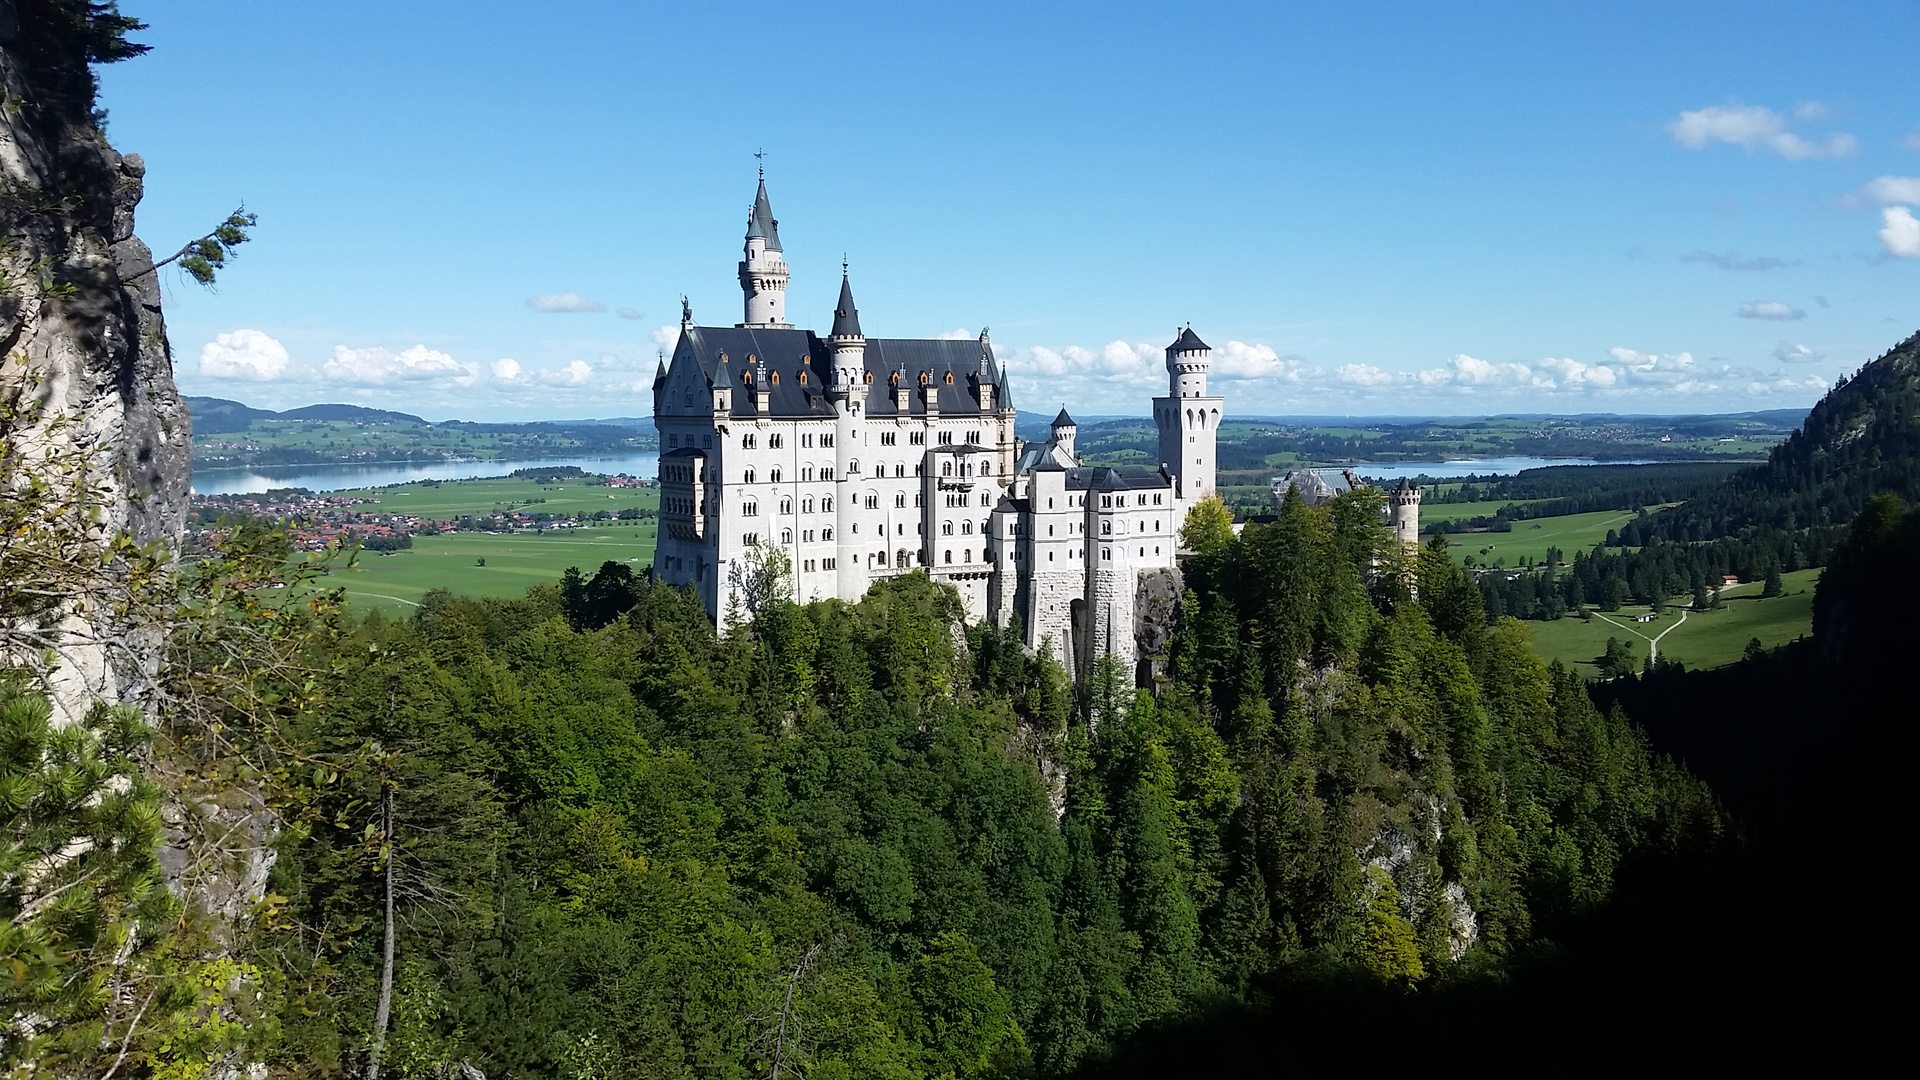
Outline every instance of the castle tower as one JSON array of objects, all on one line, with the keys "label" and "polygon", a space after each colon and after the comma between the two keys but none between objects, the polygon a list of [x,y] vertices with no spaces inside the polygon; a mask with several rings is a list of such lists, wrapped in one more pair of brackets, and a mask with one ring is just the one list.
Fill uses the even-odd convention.
[{"label": "castle tower", "polygon": [[866,347],[848,277],[843,264],[843,280],[830,334],[834,362],[829,396],[835,410],[835,439],[836,461],[835,484],[835,591],[839,599],[856,603],[864,593],[867,578],[857,526],[862,516],[856,503],[860,496],[855,470],[859,455],[866,397],[864,352]]},{"label": "castle tower", "polygon": [[1054,442],[1063,450],[1068,457],[1077,459],[1075,447],[1078,426],[1063,407],[1052,423],[1050,433]]},{"label": "castle tower", "polygon": [[1208,396],[1207,379],[1211,364],[1210,349],[1188,326],[1166,350],[1166,366],[1169,373],[1169,396],[1154,399],[1154,413],[1159,435],[1159,458],[1175,478],[1175,499],[1189,504],[1215,491],[1217,430],[1222,416],[1223,398]]},{"label": "castle tower", "polygon": [[739,279],[744,295],[744,320],[739,326],[758,328],[791,328],[785,320],[785,298],[789,277],[777,230],[777,220],[773,217],[762,173],[753,207],[750,212],[743,259],[739,264]]},{"label": "castle tower", "polygon": [[1403,477],[1388,496],[1390,524],[1396,540],[1406,545],[1418,545],[1420,532],[1419,523],[1419,513],[1422,494],[1419,488]]}]

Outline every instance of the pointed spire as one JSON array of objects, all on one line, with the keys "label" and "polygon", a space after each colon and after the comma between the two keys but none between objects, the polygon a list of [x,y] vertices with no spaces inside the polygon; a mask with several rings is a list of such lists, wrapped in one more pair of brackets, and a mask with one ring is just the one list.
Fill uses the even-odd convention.
[{"label": "pointed spire", "polygon": [[843,262],[843,281],[831,331],[832,338],[863,338],[857,311],[845,267]]},{"label": "pointed spire", "polygon": [[1059,413],[1053,421],[1051,427],[1056,428],[1067,427],[1071,428],[1077,426],[1074,420],[1072,419],[1063,406]]},{"label": "pointed spire", "polygon": [[767,250],[778,252],[782,250],[777,231],[777,220],[773,217],[763,176],[759,182],[755,200],[750,216],[748,230],[746,236],[748,240],[758,238],[763,239]]}]

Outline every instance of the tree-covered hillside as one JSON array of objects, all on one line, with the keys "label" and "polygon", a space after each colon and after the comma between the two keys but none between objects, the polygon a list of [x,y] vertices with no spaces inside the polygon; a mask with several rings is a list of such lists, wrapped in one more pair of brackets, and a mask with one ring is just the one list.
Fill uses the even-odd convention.
[{"label": "tree-covered hillside", "polygon": [[[917,573],[877,586],[859,605],[763,603],[718,637],[693,599],[611,565],[511,602],[432,597],[408,623],[367,620],[338,640],[330,704],[292,734],[334,776],[285,840],[272,887],[288,900],[269,949],[277,957],[279,1058],[291,1075],[357,1071],[380,1043],[388,1075],[427,1076],[435,1063],[468,1059],[492,1076],[768,1076],[775,1066],[809,1077],[1061,1076],[1092,1065],[1129,1038],[1218,1001],[1254,1001],[1289,971],[1342,972],[1389,995],[1481,984],[1609,904],[1628,868],[1710,856],[1726,843],[1720,811],[1702,784],[1649,752],[1622,716],[1595,711],[1579,681],[1531,656],[1520,624],[1486,625],[1473,584],[1438,551],[1383,579],[1371,572],[1382,534],[1363,495],[1326,508],[1290,504],[1277,523],[1205,543],[1159,693],[1135,692],[1110,663],[1077,695],[1050,660],[1025,656],[1012,634],[978,626],[958,636],[956,596]],[[394,955],[385,1041],[381,1035],[383,948]],[[389,886],[395,899],[391,939],[382,916]]]}]

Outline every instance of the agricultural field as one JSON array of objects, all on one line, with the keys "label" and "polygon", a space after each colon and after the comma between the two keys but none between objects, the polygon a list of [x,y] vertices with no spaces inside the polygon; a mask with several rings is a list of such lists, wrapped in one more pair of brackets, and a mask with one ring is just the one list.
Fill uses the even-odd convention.
[{"label": "agricultural field", "polygon": [[627,509],[658,509],[658,492],[651,488],[615,488],[587,484],[582,478],[542,484],[530,479],[503,477],[455,481],[421,481],[382,488],[341,491],[333,494],[362,500],[349,509],[363,513],[403,513],[446,520],[464,516],[519,511],[570,517],[604,510],[615,513]]},{"label": "agricultural field", "polygon": [[[1606,533],[1633,520],[1637,514],[1633,511],[1615,510],[1515,521],[1511,532],[1502,533],[1490,532],[1463,533],[1451,538],[1451,550],[1457,561],[1472,555],[1477,565],[1518,567],[1526,556],[1537,562],[1544,560],[1548,547],[1558,548],[1568,560],[1576,550],[1588,550],[1605,539]],[[1477,504],[1455,504],[1450,510]],[[1426,508],[1422,506],[1423,522]]]},{"label": "agricultural field", "polygon": [[[1501,500],[1442,504],[1423,502],[1420,509],[1420,524],[1423,531],[1435,522],[1491,516],[1506,506],[1529,505],[1549,501],[1545,499]],[[1516,523],[1516,528],[1524,528],[1528,525],[1550,519],[1537,519],[1533,522]]]},{"label": "agricultural field", "polygon": [[532,584],[557,584],[566,567],[576,566],[589,575],[608,560],[626,563],[638,571],[651,565],[656,536],[656,521],[618,522],[596,527],[515,534],[460,533],[414,537],[413,548],[388,554],[362,553],[353,569],[338,569],[328,581],[343,588],[350,606],[359,612],[379,608],[392,615],[409,613],[429,590],[442,587],[462,596],[519,596]]},{"label": "agricultural field", "polygon": [[1722,592],[1724,607],[1718,611],[1700,612],[1682,611],[1689,598],[1674,597],[1666,611],[1650,623],[1634,623],[1632,619],[1648,609],[1633,605],[1611,613],[1595,612],[1591,621],[1569,616],[1550,621],[1530,621],[1525,624],[1533,631],[1535,652],[1548,659],[1555,659],[1590,678],[1598,673],[1595,662],[1604,652],[1609,636],[1631,643],[1636,660],[1644,662],[1650,648],[1647,638],[1659,637],[1658,656],[1696,668],[1716,667],[1739,661],[1748,642],[1757,637],[1765,647],[1777,646],[1811,632],[1811,606],[1819,568],[1782,574],[1783,596],[1760,599],[1761,582],[1744,583]]}]

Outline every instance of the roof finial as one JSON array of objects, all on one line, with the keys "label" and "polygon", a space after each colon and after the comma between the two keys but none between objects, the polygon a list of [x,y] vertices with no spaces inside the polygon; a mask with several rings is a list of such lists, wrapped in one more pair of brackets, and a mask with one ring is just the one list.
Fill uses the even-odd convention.
[{"label": "roof finial", "polygon": [[764,180],[764,159],[766,153],[762,147],[753,154],[753,155],[759,163],[758,168],[760,179]]},{"label": "roof finial", "polygon": [[843,267],[843,277],[848,275],[849,261],[846,253],[844,251],[842,263]]}]

